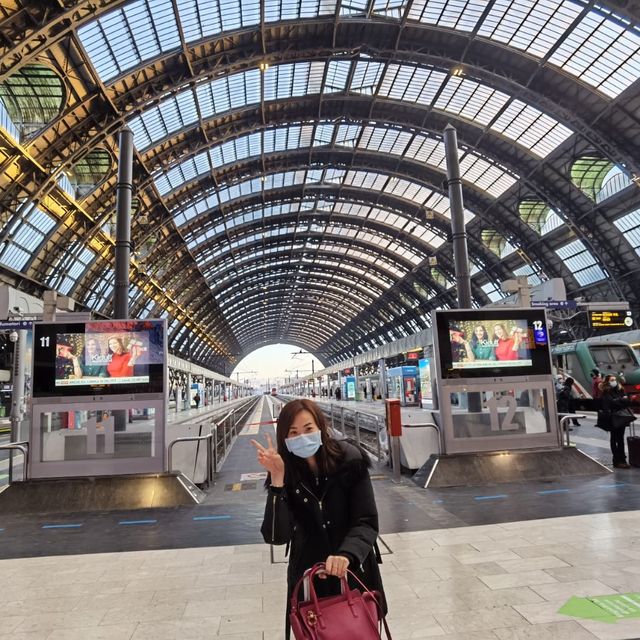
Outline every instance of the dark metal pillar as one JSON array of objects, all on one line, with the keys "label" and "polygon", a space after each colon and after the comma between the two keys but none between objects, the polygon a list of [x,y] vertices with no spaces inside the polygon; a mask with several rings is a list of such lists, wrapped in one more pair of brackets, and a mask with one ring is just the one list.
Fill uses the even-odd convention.
[{"label": "dark metal pillar", "polygon": [[114,319],[127,319],[129,315],[129,280],[131,237],[131,206],[133,186],[132,182],[133,146],[133,132],[126,126],[120,131],[119,144],[119,155],[116,210],[115,277],[114,302]]},{"label": "dark metal pillar", "polygon": [[[452,236],[456,283],[458,298],[458,309],[472,309],[471,286],[466,228],[465,224],[461,177],[459,163],[456,129],[449,123],[444,129],[444,139],[447,169],[447,182],[450,205]],[[471,392],[467,394],[469,412],[482,412],[482,399],[479,393]]]},{"label": "dark metal pillar", "polygon": [[456,283],[458,295],[458,309],[472,309],[471,287],[467,241],[467,236],[464,218],[464,211],[460,170],[459,165],[456,128],[449,124],[444,129],[444,139],[447,169],[447,181],[450,206],[452,235]]}]

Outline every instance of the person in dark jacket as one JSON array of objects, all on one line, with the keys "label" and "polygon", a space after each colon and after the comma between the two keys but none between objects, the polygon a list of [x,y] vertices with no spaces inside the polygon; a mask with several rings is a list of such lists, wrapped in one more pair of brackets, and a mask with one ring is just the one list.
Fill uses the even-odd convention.
[{"label": "person in dark jacket", "polygon": [[[386,614],[386,605],[378,563],[380,558],[376,543],[378,532],[378,515],[368,469],[370,465],[368,456],[354,444],[334,439],[318,406],[308,399],[297,399],[283,406],[277,421],[277,449],[267,434],[267,447],[254,440],[258,461],[268,472],[266,484],[268,492],[264,518],[261,530],[265,542],[277,545],[290,543],[286,627],[286,639],[290,638],[289,618],[289,602],[293,589],[306,570],[319,562],[325,562],[328,577],[315,585],[319,597],[340,594],[340,578],[346,575],[347,569],[352,570],[367,587],[380,593],[382,609]],[[356,588],[355,580],[350,586]]]},{"label": "person in dark jacket", "polygon": [[[575,406],[574,391],[573,387],[574,383],[574,379],[568,376],[564,381],[562,386],[557,393],[557,409],[558,413],[571,414],[575,414]],[[573,418],[572,421],[575,426],[581,426],[577,418]]]},{"label": "person in dark jacket", "polygon": [[606,375],[601,385],[601,409],[598,413],[598,421],[597,426],[605,430],[610,432],[610,444],[613,460],[613,467],[627,469],[631,467],[627,462],[625,451],[625,437],[626,425],[614,427],[612,420],[612,414],[616,411],[620,409],[629,407],[631,403],[629,399],[625,394],[616,376],[614,375]]}]

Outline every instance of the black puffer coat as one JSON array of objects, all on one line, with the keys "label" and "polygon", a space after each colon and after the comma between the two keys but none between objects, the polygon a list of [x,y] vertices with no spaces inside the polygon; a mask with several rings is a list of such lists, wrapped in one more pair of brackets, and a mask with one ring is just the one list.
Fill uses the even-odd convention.
[{"label": "black puffer coat", "polygon": [[[328,555],[342,555],[349,558],[349,567],[369,589],[380,591],[386,612],[381,578],[378,566],[379,556],[375,545],[378,532],[378,516],[368,470],[370,463],[366,455],[353,445],[345,441],[339,441],[345,457],[335,473],[319,479],[317,487],[313,476],[309,473],[293,486],[286,484],[284,488],[269,488],[263,524],[261,529],[265,542],[277,545],[291,543],[288,571],[286,638],[289,638],[288,611],[292,590],[305,571],[316,563],[325,561]],[[336,577],[314,582],[318,596],[339,594],[341,588]]]}]

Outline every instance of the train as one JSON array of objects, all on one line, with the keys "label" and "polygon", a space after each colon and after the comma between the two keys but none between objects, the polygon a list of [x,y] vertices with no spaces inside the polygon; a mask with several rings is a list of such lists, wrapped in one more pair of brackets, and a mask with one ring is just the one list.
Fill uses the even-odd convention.
[{"label": "train", "polygon": [[[640,392],[640,362],[638,353],[633,347],[633,343],[628,342],[626,337],[622,340],[613,338],[614,334],[605,336],[590,338],[586,340],[559,344],[552,347],[552,359],[557,372],[570,376],[575,380],[580,391],[587,397],[591,397],[591,370],[598,369],[603,375],[610,374],[619,375],[626,393],[636,395]],[[623,337],[628,334],[618,334]]]}]

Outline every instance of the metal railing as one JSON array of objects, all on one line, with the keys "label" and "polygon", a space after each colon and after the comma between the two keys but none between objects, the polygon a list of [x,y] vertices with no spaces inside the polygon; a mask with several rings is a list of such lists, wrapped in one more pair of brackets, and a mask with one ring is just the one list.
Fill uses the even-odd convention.
[{"label": "metal railing", "polygon": [[[246,403],[232,408],[221,418],[212,423],[199,425],[200,432],[209,428],[209,432],[203,435],[179,437],[174,440],[168,446],[167,463],[169,472],[173,472],[172,459],[172,449],[176,443],[189,441],[194,442],[207,441],[206,448],[206,463],[205,483],[208,488],[213,482],[214,474],[218,472],[238,434],[238,426],[246,415],[256,406],[255,398],[248,398]],[[195,478],[199,455],[199,443],[195,453],[194,470],[194,478]],[[239,417],[235,414],[244,411]]]},{"label": "metal railing", "polygon": [[168,469],[169,473],[173,472],[172,455],[173,447],[180,442],[192,442],[207,441],[206,452],[206,478],[205,483],[208,488],[213,484],[213,473],[214,467],[212,463],[212,451],[213,433],[202,436],[189,436],[177,438],[170,442],[167,453],[168,459]]},{"label": "metal railing", "polygon": [[560,418],[559,424],[560,428],[561,435],[561,439],[566,439],[566,444],[563,446],[569,447],[571,446],[570,437],[570,431],[567,427],[568,422],[573,419],[585,419],[588,417],[583,414],[559,414]]},{"label": "metal railing", "polygon": [[[27,481],[28,477],[29,446],[29,442],[25,441],[19,442],[12,442],[0,445],[0,450],[21,450],[24,456],[23,475],[23,481]],[[11,482],[13,478],[9,477],[9,482]],[[10,455],[12,460],[11,453]]]},{"label": "metal railing", "polygon": [[[387,458],[387,454],[389,450],[388,443],[388,439],[386,446],[382,443],[380,433],[386,433],[386,428],[382,423],[383,417],[379,415],[356,410],[347,407],[341,406],[336,407],[332,402],[327,410],[332,429],[336,430],[344,435],[348,435],[345,416],[346,412],[353,414],[354,430],[354,436],[357,444],[367,449],[371,449],[371,443],[363,441],[362,437],[361,418],[365,417],[371,420],[375,421],[375,430],[370,432],[375,434],[375,452],[378,460],[383,460]],[[336,419],[339,415],[339,429],[336,428]],[[319,403],[322,407],[325,403]],[[334,412],[334,408],[338,410]]]}]

